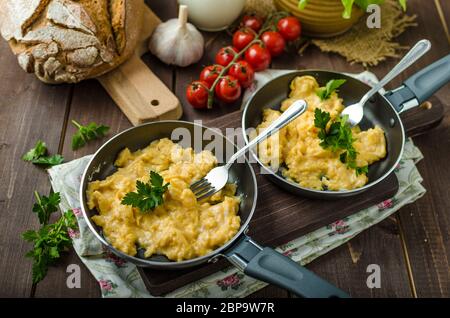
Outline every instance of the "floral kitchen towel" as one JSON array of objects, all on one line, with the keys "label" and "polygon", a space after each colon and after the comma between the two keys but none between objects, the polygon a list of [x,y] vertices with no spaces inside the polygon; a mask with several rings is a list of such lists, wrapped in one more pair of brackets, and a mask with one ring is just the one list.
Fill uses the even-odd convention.
[{"label": "floral kitchen towel", "polygon": [[[61,193],[61,202],[60,207],[62,211],[73,210],[78,220],[79,229],[70,233],[74,248],[82,261],[88,268],[98,282],[103,297],[152,297],[147,290],[136,266],[118,257],[105,249],[88,228],[80,209],[79,196],[79,188],[82,174],[92,156],[87,156],[55,167],[48,170],[54,191]],[[413,202],[425,194],[425,189],[421,186],[422,179],[415,165],[423,157],[419,149],[413,145],[412,140],[407,140],[403,156],[395,171],[400,187],[398,192],[394,197],[344,219],[336,221],[313,232],[278,247],[279,251],[299,263],[304,265],[333,249],[343,244],[364,230],[383,220],[404,206]],[[264,283],[246,276],[235,268],[230,267],[165,295],[167,297],[244,297],[266,286]],[[264,72],[259,77],[257,88],[273,76],[276,72],[280,74],[284,71],[276,71],[273,73]],[[365,72],[357,76],[368,83],[376,81],[376,77],[371,73]]]}]

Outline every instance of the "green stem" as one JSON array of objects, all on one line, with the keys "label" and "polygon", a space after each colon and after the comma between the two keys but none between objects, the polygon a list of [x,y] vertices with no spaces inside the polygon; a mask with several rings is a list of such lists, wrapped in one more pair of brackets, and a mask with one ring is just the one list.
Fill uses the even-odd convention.
[{"label": "green stem", "polygon": [[80,125],[77,121],[73,120],[71,122],[79,129],[82,127],[81,124]]},{"label": "green stem", "polygon": [[279,18],[286,17],[289,15],[287,12],[282,11],[278,11],[278,12],[273,13],[268,16],[265,23],[263,25],[262,30],[268,28],[268,26],[272,27],[274,24],[274,20],[279,17]]},{"label": "green stem", "polygon": [[263,42],[259,39],[260,35],[258,34],[246,47],[239,52],[234,54],[233,60],[225,67],[221,71],[211,87],[208,92],[208,103],[207,105],[208,109],[211,109],[213,105],[215,88],[220,80],[221,80],[228,71],[243,54],[253,45],[258,43],[260,44]]},{"label": "green stem", "polygon": [[272,29],[274,26],[274,19],[278,17],[283,17],[288,16],[288,13],[283,11],[277,12],[269,15],[259,33],[254,32],[256,38],[248,44],[245,48],[238,53],[235,54],[233,60],[225,67],[221,71],[211,87],[208,91],[208,101],[207,106],[210,110],[213,106],[214,100],[214,96],[215,88],[220,80],[224,77],[224,75],[247,50],[251,45],[258,43],[263,43],[260,39],[261,35],[266,31]]},{"label": "green stem", "polygon": [[[74,120],[71,121],[73,125],[75,125],[80,133],[80,136],[84,142],[86,144],[89,140],[87,139],[82,131],[83,126],[81,124]],[[95,135],[97,135],[97,134],[94,130]]]},{"label": "green stem", "polygon": [[38,205],[42,207],[41,200],[41,198],[38,192],[36,191],[34,191],[34,195],[38,204]]}]

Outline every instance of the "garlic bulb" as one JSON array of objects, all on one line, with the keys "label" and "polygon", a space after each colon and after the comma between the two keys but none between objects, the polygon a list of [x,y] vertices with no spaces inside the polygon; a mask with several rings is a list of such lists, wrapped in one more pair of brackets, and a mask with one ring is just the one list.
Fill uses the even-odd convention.
[{"label": "garlic bulb", "polygon": [[202,34],[191,24],[187,22],[188,13],[187,12],[187,6],[181,4],[178,19],[171,19],[166,22],[159,25],[154,32],[150,40],[149,45],[150,51],[166,64],[172,64],[184,67],[197,62],[201,59],[204,51],[204,40]]}]

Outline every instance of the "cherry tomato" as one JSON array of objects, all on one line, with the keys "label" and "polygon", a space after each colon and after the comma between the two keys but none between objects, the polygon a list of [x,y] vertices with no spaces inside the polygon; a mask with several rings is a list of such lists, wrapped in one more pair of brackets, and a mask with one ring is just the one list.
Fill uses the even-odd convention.
[{"label": "cherry tomato", "polygon": [[200,75],[200,81],[203,81],[207,83],[209,88],[210,87],[211,87],[223,69],[223,66],[219,65],[212,65],[205,67],[202,71]]},{"label": "cherry tomato", "polygon": [[255,32],[248,28],[242,28],[234,33],[233,38],[233,45],[236,49],[240,51],[244,49],[250,42],[254,40],[255,36]]},{"label": "cherry tomato", "polygon": [[249,87],[253,82],[254,80],[254,71],[250,64],[248,62],[244,61],[239,61],[231,66],[230,71],[229,69],[229,74],[237,79],[242,87],[245,88]]},{"label": "cherry tomato", "polygon": [[280,19],[277,25],[278,30],[279,32],[283,37],[286,41],[293,41],[299,38],[301,34],[301,25],[299,21],[296,17],[291,16],[284,18]]},{"label": "cherry tomato", "polygon": [[240,52],[235,48],[230,46],[220,49],[219,52],[217,54],[215,59],[216,63],[225,67],[232,61],[235,55],[236,54]]},{"label": "cherry tomato", "polygon": [[255,72],[256,71],[260,71],[264,70],[268,68],[271,62],[271,56],[269,50],[259,44],[254,44],[246,51],[245,56],[245,60],[251,65]]},{"label": "cherry tomato", "polygon": [[215,88],[215,92],[218,99],[222,101],[227,103],[231,103],[235,101],[240,98],[241,92],[241,86],[237,78],[227,75],[221,78]]},{"label": "cherry tomato", "polygon": [[207,107],[208,97],[208,83],[207,83],[203,81],[193,81],[187,88],[186,95],[187,99],[192,106],[197,109],[202,109]]},{"label": "cherry tomato", "polygon": [[267,31],[262,34],[261,38],[269,52],[270,52],[271,56],[277,56],[283,53],[286,45],[286,43],[283,37],[280,33],[272,31]]},{"label": "cherry tomato", "polygon": [[263,21],[261,18],[254,15],[247,15],[243,17],[241,25],[249,28],[256,32],[259,32],[263,25]]}]

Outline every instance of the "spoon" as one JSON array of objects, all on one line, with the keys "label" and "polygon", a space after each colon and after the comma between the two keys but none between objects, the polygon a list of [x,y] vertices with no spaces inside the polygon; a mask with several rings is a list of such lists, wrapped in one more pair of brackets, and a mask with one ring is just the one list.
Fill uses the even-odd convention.
[{"label": "spoon", "polygon": [[363,107],[368,100],[388,83],[415,62],[427,52],[431,47],[430,41],[424,39],[417,42],[414,46],[402,59],[384,78],[375,85],[363,96],[359,102],[346,107],[340,116],[348,115],[348,122],[352,127],[360,123],[362,119],[364,114]]}]

